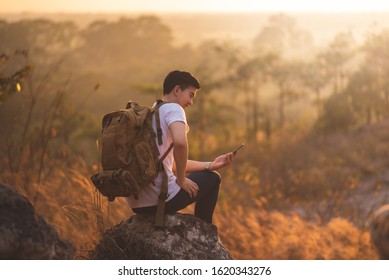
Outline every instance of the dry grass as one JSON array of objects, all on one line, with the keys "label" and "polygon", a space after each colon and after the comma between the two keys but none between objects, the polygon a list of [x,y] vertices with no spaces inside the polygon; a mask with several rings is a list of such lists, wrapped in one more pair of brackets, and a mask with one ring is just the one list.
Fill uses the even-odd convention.
[{"label": "dry grass", "polygon": [[348,260],[357,259],[376,259],[377,257],[370,241],[370,237],[367,231],[362,231],[345,219],[338,218],[332,219],[329,223],[322,226],[305,221],[295,214],[289,214],[287,215],[277,211],[268,211],[259,206],[258,209],[250,209],[248,212],[244,207],[238,206],[230,207],[230,203],[224,203],[221,207],[221,211],[216,217],[216,222],[219,228],[219,232],[221,239],[225,246],[229,249],[236,259],[280,259],[284,260],[291,259],[305,260],[324,259],[330,259],[334,260],[344,259]]},{"label": "dry grass", "polygon": [[97,192],[91,182],[90,182],[87,169],[75,166],[75,168],[66,168],[56,169],[50,177],[50,179],[40,184],[25,184],[23,173],[16,174],[4,173],[0,174],[0,182],[11,186],[31,201],[38,213],[44,217],[49,223],[55,226],[62,238],[69,240],[76,246],[78,258],[81,258],[88,255],[88,250],[92,249],[101,236],[102,232],[113,225],[128,217],[132,213],[124,203],[110,203]]},{"label": "dry grass", "polygon": [[[377,259],[366,226],[366,214],[353,210],[354,205],[361,205],[360,201],[366,204],[366,194],[374,195],[368,198],[377,202],[376,191],[381,195],[385,185],[388,148],[387,144],[389,123],[384,123],[376,129],[319,141],[309,139],[277,147],[275,143],[270,152],[258,150],[260,157],[247,148],[240,155],[232,167],[223,171],[223,185],[215,215],[215,223],[218,227],[220,238],[236,259]],[[77,258],[86,258],[106,229],[130,217],[132,213],[123,199],[117,199],[114,203],[110,203],[96,192],[89,178],[96,170],[86,165],[82,159],[70,156],[66,162],[54,157],[47,159],[46,166],[50,167],[45,173],[41,183],[34,183],[34,168],[24,168],[23,172],[15,173],[2,170],[0,174],[0,181],[13,187],[28,198],[40,214],[58,229],[61,237],[72,241],[77,250]],[[370,192],[358,194],[357,190]],[[185,212],[192,212],[190,207]]]},{"label": "dry grass", "polygon": [[[256,207],[245,208],[240,201],[224,200],[218,206],[215,216],[215,222],[219,229],[220,238],[236,259],[376,259],[377,257],[371,245],[368,233],[357,228],[345,219],[333,219],[328,224],[320,226],[303,220],[296,214],[285,215],[280,212],[266,210],[259,201]],[[12,186],[30,199],[38,211],[46,220],[57,228],[62,238],[71,240],[77,249],[77,258],[86,258],[105,229],[127,218],[132,214],[123,200],[119,199],[113,203],[108,203],[106,199],[99,196],[88,178],[87,170],[69,169],[56,170],[50,180],[34,187],[35,192],[31,192],[31,186],[25,187],[21,175],[3,173],[0,178],[1,181]]]}]

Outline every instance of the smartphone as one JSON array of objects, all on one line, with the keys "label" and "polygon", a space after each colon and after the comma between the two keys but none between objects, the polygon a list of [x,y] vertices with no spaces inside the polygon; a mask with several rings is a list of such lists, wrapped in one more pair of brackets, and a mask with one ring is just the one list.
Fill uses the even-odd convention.
[{"label": "smartphone", "polygon": [[242,146],[243,148],[245,144],[243,143],[239,146],[232,152],[234,156],[237,152],[238,152],[238,150],[242,148]]}]

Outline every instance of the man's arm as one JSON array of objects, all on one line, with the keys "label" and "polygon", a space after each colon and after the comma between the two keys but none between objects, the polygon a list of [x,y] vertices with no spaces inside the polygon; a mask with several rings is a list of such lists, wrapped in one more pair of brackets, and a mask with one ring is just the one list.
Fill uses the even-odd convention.
[{"label": "man's arm", "polygon": [[187,161],[187,167],[186,169],[188,173],[198,171],[207,170],[205,169],[213,170],[217,170],[227,166],[232,162],[234,156],[232,152],[228,153],[220,156],[216,158],[211,162],[202,162],[190,160]]},{"label": "man's arm", "polygon": [[196,197],[198,189],[198,185],[186,177],[188,157],[188,146],[186,132],[186,124],[182,122],[173,122],[169,127],[173,140],[174,148],[173,152],[174,158],[176,175],[177,179],[177,184],[192,197]]},{"label": "man's arm", "polygon": [[[188,173],[205,170],[209,168],[209,170],[217,170],[229,165],[232,161],[234,156],[232,152],[218,157],[213,161],[211,162],[206,162],[190,160],[187,160],[186,168],[186,172]],[[175,162],[173,162],[173,172],[176,172],[176,169]]]},{"label": "man's arm", "polygon": [[186,130],[185,123],[181,122],[173,122],[169,127],[172,135],[174,147],[173,153],[174,155],[175,169],[178,182],[183,182],[186,172],[186,168],[188,157],[188,146],[186,134]]}]

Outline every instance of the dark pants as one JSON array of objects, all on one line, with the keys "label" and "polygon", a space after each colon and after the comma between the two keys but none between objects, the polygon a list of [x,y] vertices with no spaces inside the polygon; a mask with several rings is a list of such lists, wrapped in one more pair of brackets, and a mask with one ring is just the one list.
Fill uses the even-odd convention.
[{"label": "dark pants", "polygon": [[[181,189],[173,198],[166,203],[165,209],[165,213],[172,214],[195,202],[195,210],[194,212],[195,216],[211,224],[214,210],[217,202],[221,180],[219,173],[212,171],[200,171],[191,173],[188,177],[198,185],[199,189],[196,197],[191,198],[188,193]],[[132,208],[133,212],[137,214],[151,214],[156,212],[157,206],[149,206],[151,207]]]}]

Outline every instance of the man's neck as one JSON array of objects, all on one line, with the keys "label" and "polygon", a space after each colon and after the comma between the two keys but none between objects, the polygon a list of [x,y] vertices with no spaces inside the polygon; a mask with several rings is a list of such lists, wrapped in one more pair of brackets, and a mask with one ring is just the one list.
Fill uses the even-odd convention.
[{"label": "man's neck", "polygon": [[174,97],[173,97],[169,94],[165,95],[164,95],[162,99],[162,101],[167,102],[175,102]]}]

